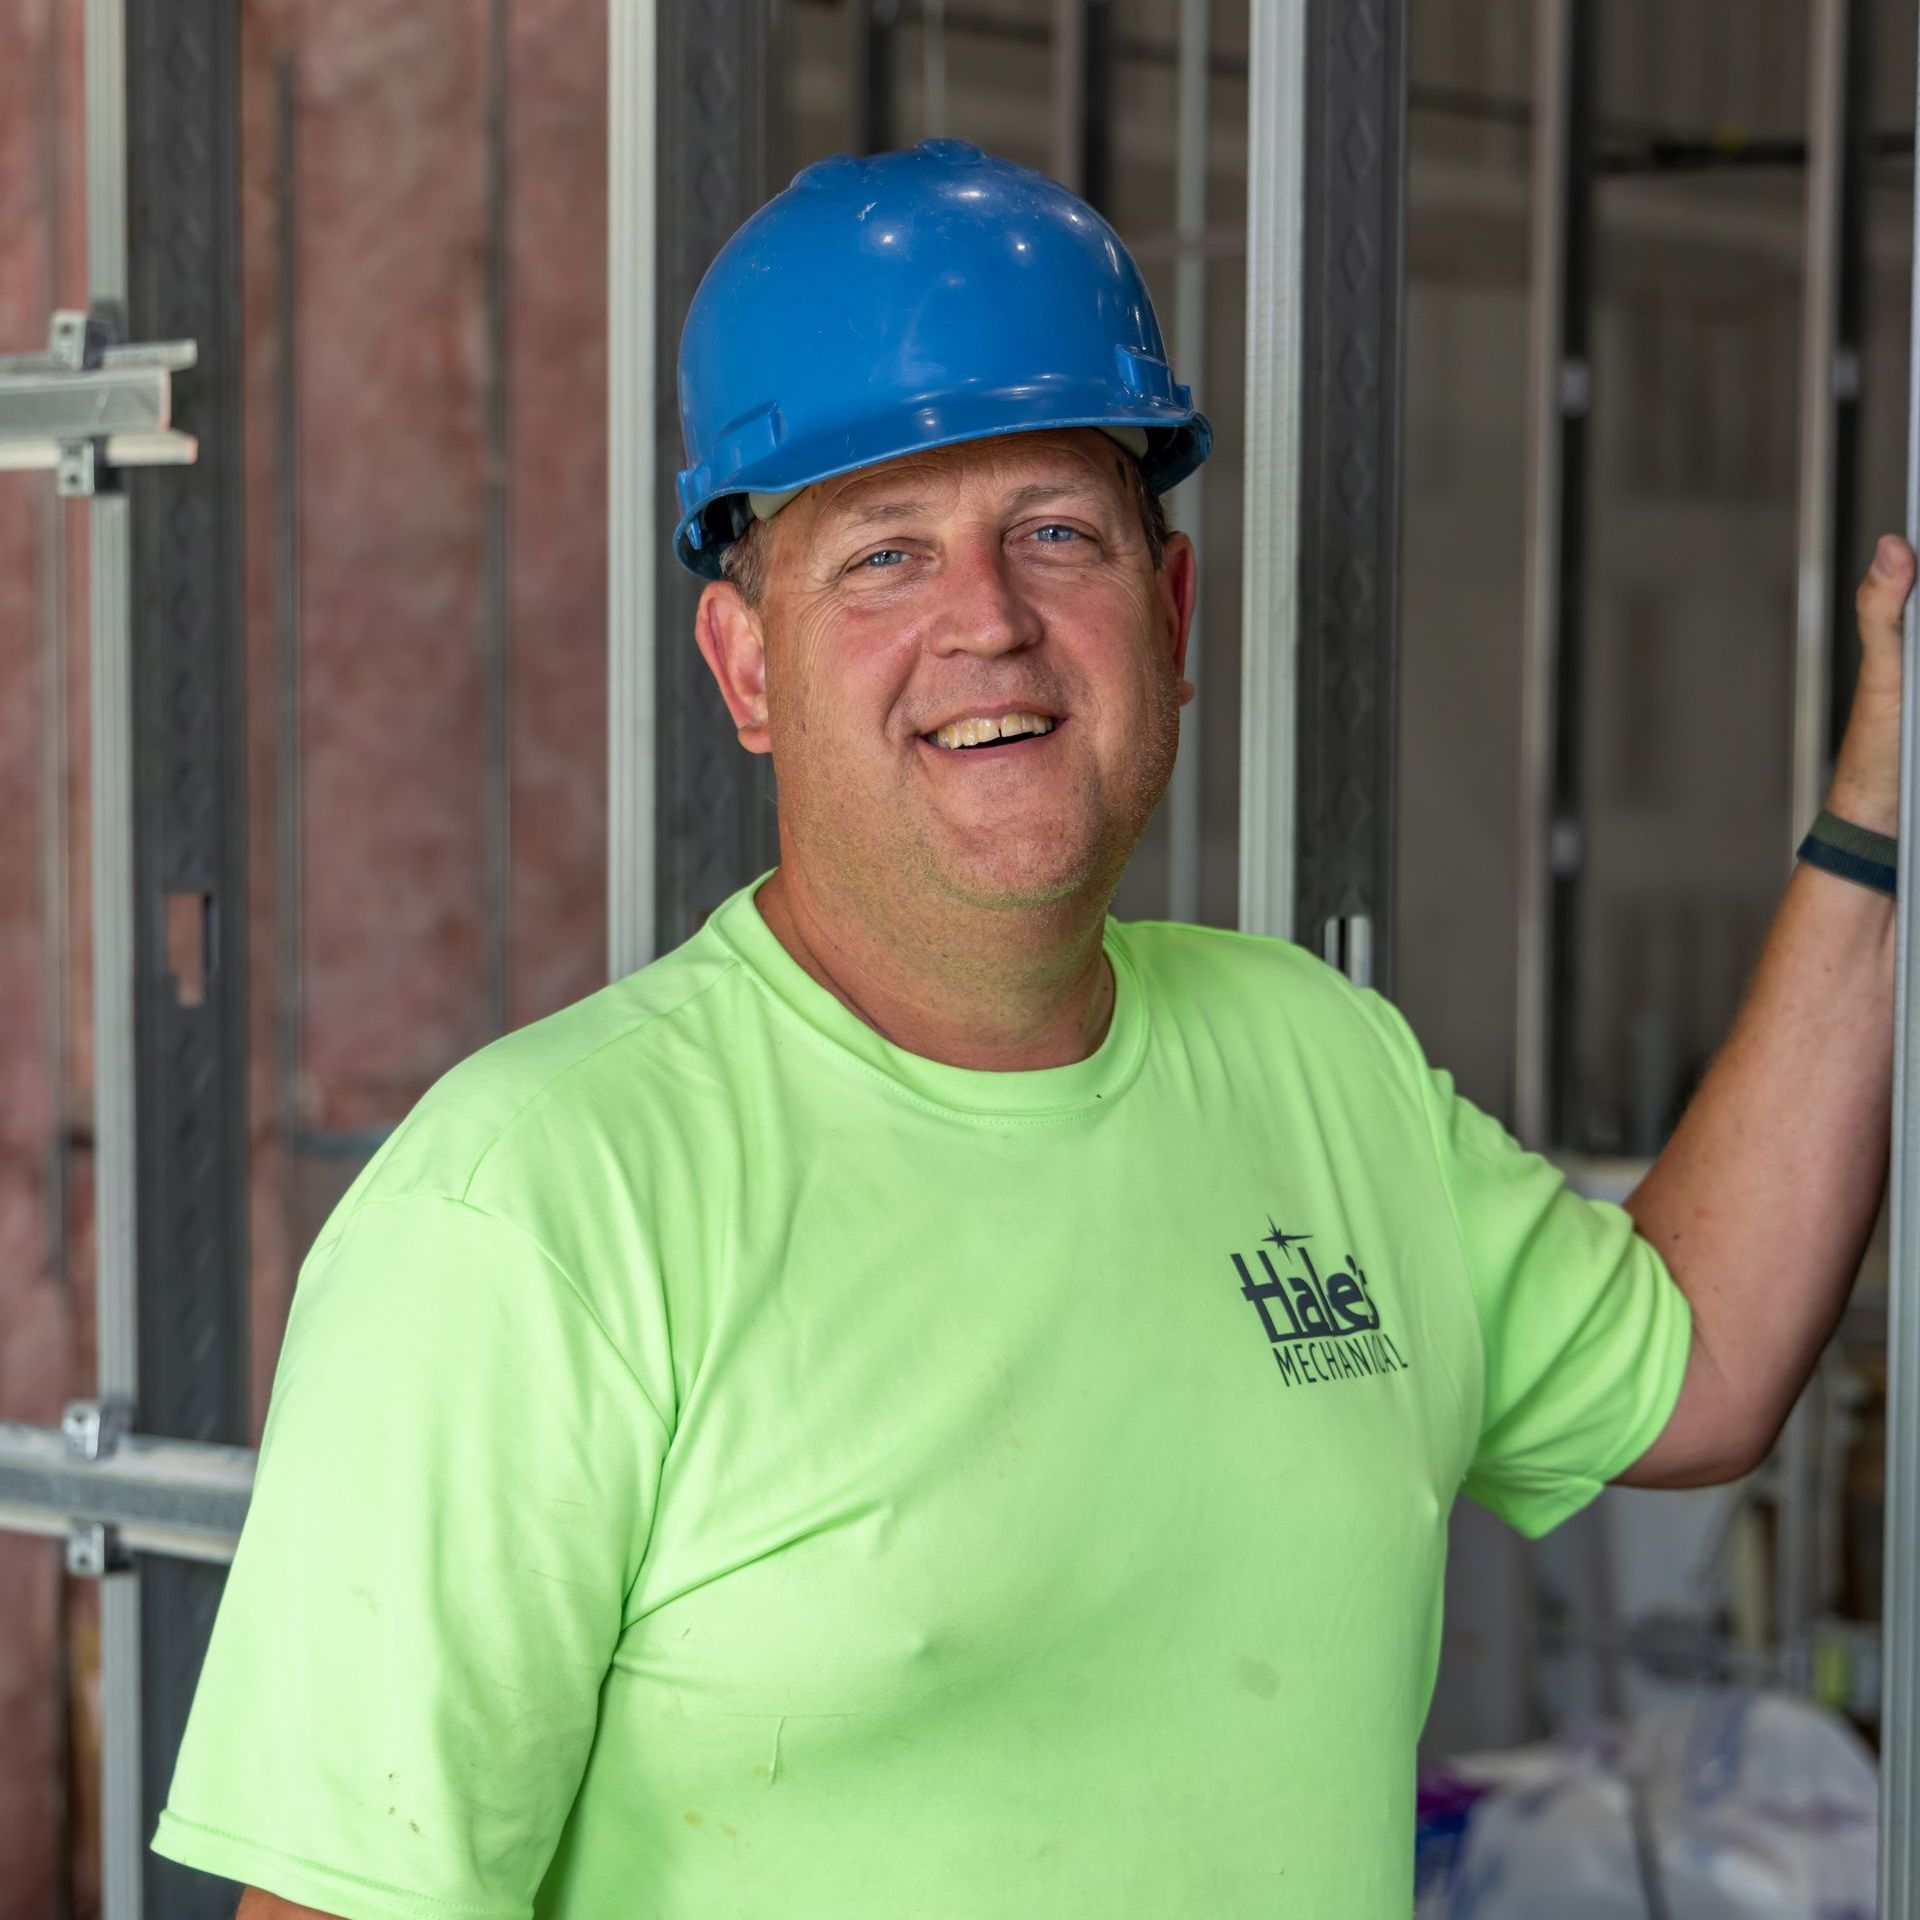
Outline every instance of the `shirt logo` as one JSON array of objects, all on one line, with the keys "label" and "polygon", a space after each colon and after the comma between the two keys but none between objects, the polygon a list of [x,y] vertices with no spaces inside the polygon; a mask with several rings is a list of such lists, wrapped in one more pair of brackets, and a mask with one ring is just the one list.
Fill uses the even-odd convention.
[{"label": "shirt logo", "polygon": [[1289,1387],[1381,1376],[1409,1368],[1386,1331],[1363,1270],[1353,1254],[1323,1278],[1306,1246],[1312,1235],[1282,1231],[1269,1216],[1269,1232],[1254,1255],[1263,1276],[1258,1277],[1240,1252],[1230,1256],[1241,1282],[1240,1293],[1257,1311],[1284,1383]]}]

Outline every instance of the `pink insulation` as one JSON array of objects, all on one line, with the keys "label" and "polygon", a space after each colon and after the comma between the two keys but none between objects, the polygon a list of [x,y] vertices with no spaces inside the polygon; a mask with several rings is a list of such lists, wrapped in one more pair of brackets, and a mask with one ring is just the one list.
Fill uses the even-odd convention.
[{"label": "pink insulation", "polygon": [[[312,1235],[359,1164],[353,1147],[399,1120],[439,1074],[491,1038],[487,955],[505,937],[508,1024],[520,1025],[592,990],[605,978],[605,9],[556,0],[510,0],[502,71],[489,60],[489,0],[251,0],[242,10],[242,237],[245,364],[250,1259],[257,1438],[294,1274]],[[0,1058],[0,1417],[53,1423],[64,1400],[93,1391],[85,508],[54,509],[45,476],[0,475]],[[97,1912],[97,1593],[64,1577],[52,1543],[0,1536],[0,1920]],[[80,0],[19,0],[0,10],[0,352],[40,345],[54,303],[84,304]],[[508,859],[504,928],[488,924],[485,803],[490,472],[505,475]],[[288,591],[298,612],[298,965],[284,955],[296,875],[283,871],[279,818],[289,788],[282,713]],[[505,205],[489,200],[488,108],[505,82]],[[489,247],[504,232],[504,365],[491,360]],[[67,845],[65,941],[49,928],[48,831]],[[58,712],[48,671],[63,675],[67,731],[52,807],[42,745]],[[488,396],[504,392],[507,459],[489,469]],[[288,577],[281,512],[297,500],[297,569]],[[281,250],[290,242],[296,295],[290,330]],[[288,101],[295,163],[289,176],[278,161]],[[281,424],[289,377],[298,426],[290,447]]]}]

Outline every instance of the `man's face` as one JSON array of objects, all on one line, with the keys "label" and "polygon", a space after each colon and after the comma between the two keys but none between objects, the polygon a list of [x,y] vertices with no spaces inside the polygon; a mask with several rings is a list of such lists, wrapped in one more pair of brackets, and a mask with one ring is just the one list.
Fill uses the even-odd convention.
[{"label": "man's face", "polygon": [[[783,856],[811,880],[886,898],[896,910],[921,899],[1011,909],[1109,893],[1169,779],[1175,753],[1192,582],[1191,548],[1173,535],[1161,569],[1153,567],[1122,450],[1098,431],[1079,429],[998,437],[886,463],[809,487],[770,523],[765,593],[755,615],[729,586],[710,588],[701,608],[701,642],[750,748],[772,751],[779,786]],[[1050,728],[971,746],[949,743],[1012,715],[1036,716]]]}]

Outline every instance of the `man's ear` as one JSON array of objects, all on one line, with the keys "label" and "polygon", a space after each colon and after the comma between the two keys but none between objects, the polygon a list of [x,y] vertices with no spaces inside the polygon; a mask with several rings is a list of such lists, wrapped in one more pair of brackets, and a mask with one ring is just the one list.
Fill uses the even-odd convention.
[{"label": "man's ear", "polygon": [[765,639],[760,616],[748,607],[738,588],[729,581],[714,581],[703,590],[696,613],[696,642],[718,685],[743,746],[752,753],[769,753],[771,748],[767,717]]},{"label": "man's ear", "polygon": [[1178,680],[1180,704],[1185,704],[1194,697],[1194,686],[1183,677],[1197,589],[1197,565],[1191,541],[1183,532],[1169,532],[1158,579],[1163,609],[1172,646],[1172,666]]}]

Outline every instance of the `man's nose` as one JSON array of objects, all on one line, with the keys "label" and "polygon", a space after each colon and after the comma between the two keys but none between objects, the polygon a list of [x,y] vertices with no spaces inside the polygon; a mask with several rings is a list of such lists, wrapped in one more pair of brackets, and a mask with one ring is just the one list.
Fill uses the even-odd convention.
[{"label": "man's nose", "polygon": [[1041,615],[1023,593],[1002,543],[997,538],[956,543],[947,554],[942,602],[927,643],[937,653],[1001,654],[1033,644],[1042,635]]}]

